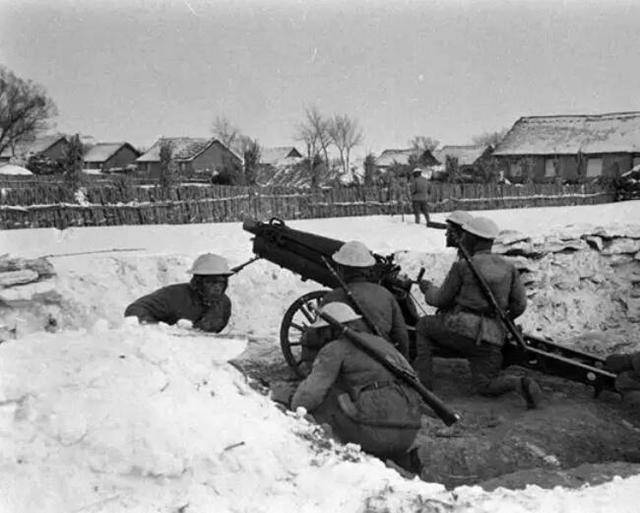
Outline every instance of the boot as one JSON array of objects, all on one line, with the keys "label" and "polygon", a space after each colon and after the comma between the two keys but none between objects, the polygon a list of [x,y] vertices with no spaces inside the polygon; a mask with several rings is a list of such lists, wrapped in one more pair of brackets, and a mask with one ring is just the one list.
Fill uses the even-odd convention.
[{"label": "boot", "polygon": [[519,392],[524,398],[526,402],[527,409],[533,409],[537,408],[540,403],[542,399],[542,391],[540,387],[535,380],[526,376],[522,377],[520,381]]}]

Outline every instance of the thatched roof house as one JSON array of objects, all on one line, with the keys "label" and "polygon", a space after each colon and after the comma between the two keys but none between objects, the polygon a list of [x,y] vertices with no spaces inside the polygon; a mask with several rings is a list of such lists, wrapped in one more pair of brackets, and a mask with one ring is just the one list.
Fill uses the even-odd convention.
[{"label": "thatched roof house", "polygon": [[545,178],[587,178],[601,176],[617,176],[640,164],[640,111],[592,115],[567,115],[522,117],[515,124],[496,148],[492,155],[504,161],[508,168],[508,175],[512,177]]},{"label": "thatched roof house", "polygon": [[50,135],[44,135],[37,137],[31,141],[20,142],[13,147],[8,147],[4,149],[0,155],[0,162],[7,162],[12,158],[17,157],[25,160],[33,156],[37,156],[54,160],[60,159],[64,156],[69,144],[67,137],[61,134],[54,134]]},{"label": "thatched roof house", "polygon": [[282,146],[278,147],[265,147],[261,149],[261,154],[260,163],[262,164],[274,166],[289,165],[295,162],[303,157],[301,153],[293,146]]},{"label": "thatched roof house", "polygon": [[490,155],[492,151],[492,147],[489,145],[447,145],[433,152],[434,156],[440,163],[444,165],[447,157],[453,158],[457,159],[458,164],[460,168],[472,168],[482,160]]},{"label": "thatched roof house", "polygon": [[[409,165],[409,161],[412,155],[415,155],[415,149],[385,149],[376,160],[376,167],[382,170],[384,170],[394,165]],[[422,165],[429,166],[433,166],[438,165],[438,161],[434,156],[431,151],[425,149],[419,160]]]}]

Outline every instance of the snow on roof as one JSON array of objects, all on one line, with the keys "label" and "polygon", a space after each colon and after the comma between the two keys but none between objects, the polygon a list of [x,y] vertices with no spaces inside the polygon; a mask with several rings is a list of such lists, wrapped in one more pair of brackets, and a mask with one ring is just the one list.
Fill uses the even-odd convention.
[{"label": "snow on roof", "polygon": [[447,156],[454,158],[457,158],[459,165],[473,165],[479,157],[481,157],[488,148],[486,145],[447,145],[433,152],[435,158],[442,164],[444,164]]},{"label": "snow on roof", "polygon": [[4,148],[0,156],[3,157],[10,157],[14,155],[20,155],[37,154],[43,152],[62,139],[67,139],[63,134],[53,134],[51,135],[45,135],[37,137],[32,141],[25,141],[17,144],[14,152],[11,147]]},{"label": "snow on roof", "polygon": [[191,160],[216,141],[216,139],[181,137],[167,137],[158,139],[151,147],[151,148],[137,159],[137,162],[160,162],[160,147],[163,142],[170,142],[172,146],[174,160]]},{"label": "snow on roof", "polygon": [[626,112],[594,115],[534,116],[520,118],[514,125],[494,151],[494,155],[525,155],[576,154],[580,152],[590,154],[598,153],[633,152],[640,152],[640,112]]},{"label": "snow on roof", "polygon": [[[412,148],[410,149],[385,149],[376,160],[376,166],[381,167],[389,167],[395,163],[403,165],[409,165],[409,158],[417,152]],[[437,165],[438,163],[431,151],[425,150],[422,159],[426,165]]]},{"label": "snow on roof", "polygon": [[278,147],[261,148],[261,163],[266,164],[277,165],[283,161],[287,161],[293,159],[301,158],[300,152],[293,146],[282,146]]},{"label": "snow on roof", "polygon": [[408,164],[409,157],[414,153],[414,149],[385,149],[376,160],[376,165],[380,167],[391,166],[395,162],[399,164]]},{"label": "snow on roof", "polygon": [[96,162],[101,163],[106,161],[125,145],[132,146],[125,142],[115,142],[113,143],[98,143],[88,149],[83,158],[85,162]]},{"label": "snow on roof", "polygon": [[0,166],[0,175],[33,175],[33,173],[27,169],[23,167],[10,164]]}]

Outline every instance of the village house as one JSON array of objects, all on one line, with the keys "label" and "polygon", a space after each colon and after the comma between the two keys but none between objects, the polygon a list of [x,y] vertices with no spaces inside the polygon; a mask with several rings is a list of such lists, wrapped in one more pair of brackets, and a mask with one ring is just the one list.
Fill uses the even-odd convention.
[{"label": "village house", "polygon": [[461,172],[473,173],[481,163],[490,157],[493,149],[490,145],[447,145],[433,152],[434,157],[439,161],[442,166],[445,166],[447,158],[455,159]]},{"label": "village house", "polygon": [[16,159],[25,162],[32,157],[36,157],[53,161],[57,161],[63,159],[69,144],[68,139],[63,134],[56,134],[52,135],[45,135],[37,137],[31,141],[20,142],[13,146],[5,148],[0,155],[0,162],[8,162]]},{"label": "village house", "polygon": [[293,146],[282,146],[280,147],[266,147],[261,149],[260,164],[269,165],[276,167],[290,165],[294,164],[304,156]]},{"label": "village house", "polygon": [[[396,165],[408,166],[410,162],[411,157],[415,155],[415,149],[385,149],[376,160],[376,166],[379,172],[384,172]],[[417,161],[423,166],[435,166],[439,164],[438,160],[434,156],[430,150],[425,150]]]},{"label": "village house", "polygon": [[640,112],[626,112],[594,115],[571,115],[522,117],[514,125],[496,148],[493,154],[502,164],[506,177],[514,181],[553,181],[557,180],[570,181],[581,181],[604,177],[619,176],[640,163]]},{"label": "village house", "polygon": [[235,165],[242,166],[243,162],[241,158],[220,141],[214,138],[207,139],[203,138],[174,137],[172,138],[162,138],[155,142],[149,150],[136,159],[135,163],[141,173],[150,177],[158,177],[160,173],[160,147],[163,142],[170,142],[172,149],[172,159],[176,166],[178,173],[182,176],[195,176],[200,175],[208,178],[215,175],[229,166]]},{"label": "village house", "polygon": [[122,172],[142,154],[130,144],[126,142],[117,142],[115,143],[98,143],[90,147],[85,153],[83,157],[83,170],[104,173],[115,172]]}]

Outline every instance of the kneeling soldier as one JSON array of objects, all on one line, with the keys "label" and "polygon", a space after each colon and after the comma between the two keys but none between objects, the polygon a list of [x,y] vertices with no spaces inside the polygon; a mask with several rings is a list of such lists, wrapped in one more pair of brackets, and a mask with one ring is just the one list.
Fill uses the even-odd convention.
[{"label": "kneeling soldier", "polygon": [[[418,393],[408,385],[397,381],[394,375],[380,363],[357,347],[320,317],[311,327],[318,329],[319,335],[325,343],[315,359],[310,375],[300,384],[291,401],[292,410],[303,406],[319,423],[328,423],[341,441],[357,443],[368,453],[384,459],[390,458],[405,467],[409,451],[420,427],[422,400]],[[332,302],[324,305],[321,309],[341,323],[359,331],[371,345],[382,351],[397,364],[412,372],[409,363],[393,346],[380,337],[363,332],[364,323],[351,307],[341,302]]]},{"label": "kneeling soldier", "polygon": [[125,317],[133,316],[137,317],[140,323],[156,323],[161,322],[172,325],[183,319],[190,320],[195,328],[205,331],[218,333],[226,327],[231,314],[231,301],[225,293],[228,285],[228,277],[233,274],[224,258],[218,255],[209,253],[198,256],[189,272],[193,275],[191,282],[170,285],[157,290],[136,300],[127,307],[124,314]]},{"label": "kneeling soldier", "polygon": [[[529,408],[535,408],[541,399],[541,391],[537,383],[528,377],[523,378],[501,374],[502,348],[506,340],[506,332],[499,318],[486,297],[466,260],[460,258],[452,266],[441,287],[437,287],[425,280],[419,284],[427,303],[442,310],[443,314],[423,317],[416,326],[417,346],[417,355],[414,365],[424,386],[431,387],[433,374],[432,350],[441,348],[469,361],[474,391],[482,395],[495,396],[511,391],[518,391],[523,395]],[[500,307],[514,319],[522,314],[527,306],[525,290],[515,266],[500,256],[491,253],[492,244],[499,231],[497,225],[487,218],[475,217],[462,224],[463,235],[459,243],[472,255],[471,259],[476,268],[487,282]]]}]

